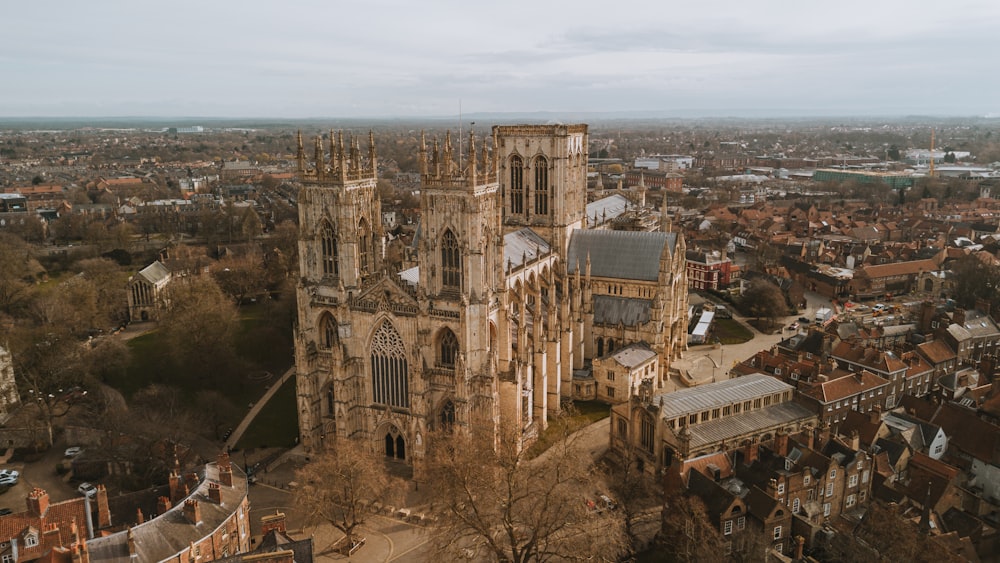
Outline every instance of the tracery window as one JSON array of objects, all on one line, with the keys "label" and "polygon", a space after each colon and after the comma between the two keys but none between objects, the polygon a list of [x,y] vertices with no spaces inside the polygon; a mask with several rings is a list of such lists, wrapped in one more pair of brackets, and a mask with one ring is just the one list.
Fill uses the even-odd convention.
[{"label": "tracery window", "polygon": [[439,343],[439,354],[438,363],[443,367],[454,368],[458,351],[458,341],[452,330],[445,328],[442,334]]},{"label": "tracery window", "polygon": [[319,325],[319,329],[320,347],[324,349],[329,349],[335,345],[337,341],[337,324],[334,318],[328,313],[324,313],[321,317]]},{"label": "tracery window", "polygon": [[408,369],[405,353],[405,345],[398,332],[388,320],[384,320],[372,337],[371,348],[371,366],[373,397],[373,402],[400,408],[409,408],[408,381]]},{"label": "tracery window", "polygon": [[461,255],[458,240],[450,229],[445,231],[442,237],[441,249],[442,269],[442,282],[444,287],[449,288],[460,288],[461,284]]},{"label": "tracery window", "polygon": [[321,237],[321,255],[322,270],[324,275],[331,275],[335,276],[339,275],[338,252],[338,243],[332,227],[329,223],[324,222]]},{"label": "tracery window", "polygon": [[654,425],[650,418],[646,416],[642,417],[640,435],[641,447],[649,453],[653,453],[654,447]]},{"label": "tracery window", "polygon": [[523,162],[521,158],[515,155],[510,159],[510,171],[511,199],[510,208],[512,214],[524,214],[524,193]]},{"label": "tracery window", "polygon": [[449,430],[453,427],[455,420],[455,413],[456,411],[454,403],[448,399],[441,409],[440,418],[442,429]]},{"label": "tracery window", "polygon": [[534,211],[536,215],[547,215],[549,211],[549,193],[548,170],[547,158],[539,157],[535,161],[534,166],[535,174],[534,197]]}]

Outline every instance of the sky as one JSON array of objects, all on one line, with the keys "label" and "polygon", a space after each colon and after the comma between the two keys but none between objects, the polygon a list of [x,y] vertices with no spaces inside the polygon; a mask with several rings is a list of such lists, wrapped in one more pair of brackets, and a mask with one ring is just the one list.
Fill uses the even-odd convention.
[{"label": "sky", "polygon": [[489,112],[626,112],[685,118],[728,116],[1000,115],[1000,73],[995,65],[1000,48],[1000,2],[993,0],[837,0],[574,1],[366,0],[343,1],[171,0],[167,2],[124,1],[35,0],[5,3],[0,14],[0,117],[189,116],[283,118],[338,117],[438,117]]}]

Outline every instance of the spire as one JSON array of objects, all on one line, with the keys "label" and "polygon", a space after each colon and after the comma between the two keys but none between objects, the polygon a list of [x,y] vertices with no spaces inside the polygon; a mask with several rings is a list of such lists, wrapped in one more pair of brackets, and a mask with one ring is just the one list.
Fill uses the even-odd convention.
[{"label": "spire", "polygon": [[498,135],[495,127],[493,130],[493,151],[491,167],[491,174],[495,176],[498,170],[499,150],[498,139]]},{"label": "spire", "polygon": [[331,173],[337,169],[336,146],[336,140],[335,133],[332,128],[329,133],[329,149],[330,153],[329,160]]},{"label": "spire", "polygon": [[439,145],[437,140],[435,137],[432,156],[432,163],[434,167],[434,176],[440,178],[441,174],[441,158],[439,149]]},{"label": "spire", "polygon": [[371,129],[369,132],[369,159],[371,168],[373,171],[377,170],[377,152],[376,150],[373,132]]},{"label": "spire", "polygon": [[451,140],[450,130],[446,131],[446,135],[443,152],[444,174],[450,176],[452,172],[453,156]]},{"label": "spire", "polygon": [[470,131],[469,136],[470,137],[469,144],[469,152],[468,179],[470,183],[469,186],[475,186],[476,182],[477,169],[475,139],[473,131]]},{"label": "spire", "polygon": [[425,135],[424,131],[422,130],[420,135],[419,162],[419,170],[422,178],[428,174],[427,149]]},{"label": "spire", "polygon": [[305,172],[305,159],[304,148],[301,130],[298,130],[297,135],[297,151],[296,156],[298,173],[301,175]]},{"label": "spire", "polygon": [[337,151],[337,168],[342,176],[343,177],[346,172],[346,157],[344,147],[343,131],[342,130],[338,132]]},{"label": "spire", "polygon": [[324,173],[324,169],[322,140],[320,136],[316,136],[314,143],[314,160],[315,162],[317,179],[323,179]]}]

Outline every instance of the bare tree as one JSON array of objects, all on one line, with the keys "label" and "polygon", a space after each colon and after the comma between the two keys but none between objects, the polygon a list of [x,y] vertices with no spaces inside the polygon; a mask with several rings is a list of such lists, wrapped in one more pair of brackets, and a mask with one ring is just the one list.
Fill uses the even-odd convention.
[{"label": "bare tree", "polygon": [[354,546],[358,539],[356,531],[371,513],[369,509],[372,502],[394,503],[402,493],[403,481],[389,475],[383,460],[359,441],[341,438],[330,448],[322,452],[296,473],[297,479],[302,485],[296,494],[296,501],[312,519],[328,523],[345,534],[347,546]]},{"label": "bare tree", "polygon": [[725,551],[724,541],[718,529],[713,526],[707,515],[707,510],[702,500],[696,496],[690,496],[676,493],[667,497],[663,507],[661,531],[657,538],[657,552],[667,556],[667,560],[681,562],[713,562],[723,560]]},{"label": "bare tree", "polygon": [[759,323],[761,318],[767,318],[772,327],[777,318],[787,315],[789,310],[784,294],[778,286],[765,280],[758,279],[753,281],[745,291],[741,299],[741,305],[748,314],[754,316]]},{"label": "bare tree", "polygon": [[530,459],[511,436],[501,436],[499,440],[462,433],[432,436],[430,457],[427,474],[435,502],[430,510],[439,523],[431,529],[432,542],[442,554],[452,559],[478,556],[497,561],[520,563],[570,560],[615,561],[626,552],[626,538],[621,519],[609,512],[589,509],[586,501],[599,485],[588,463],[581,463],[581,454],[567,424],[568,431],[564,438],[534,460]]},{"label": "bare tree", "polygon": [[221,289],[232,298],[239,307],[246,299],[256,296],[265,290],[267,283],[267,272],[264,268],[261,253],[255,252],[235,257],[226,257],[215,264],[212,269],[212,275]]},{"label": "bare tree", "polygon": [[233,360],[234,352],[234,337],[238,324],[238,316],[234,305],[209,276],[199,276],[178,280],[169,287],[169,306],[162,317],[161,326],[174,357],[191,373],[216,377],[224,373]]}]

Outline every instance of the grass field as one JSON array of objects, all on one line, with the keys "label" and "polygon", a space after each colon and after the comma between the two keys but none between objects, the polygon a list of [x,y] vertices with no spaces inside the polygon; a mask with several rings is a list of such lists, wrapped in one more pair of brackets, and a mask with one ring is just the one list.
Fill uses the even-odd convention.
[{"label": "grass field", "polygon": [[583,427],[610,416],[610,405],[596,401],[573,401],[573,410],[568,417],[550,420],[547,429],[541,433],[538,439],[529,449],[528,456],[532,458],[549,448],[551,445],[565,436],[567,427]]},{"label": "grass field", "polygon": [[273,447],[291,447],[295,445],[298,432],[295,398],[295,378],[291,377],[275,394],[265,406],[260,411],[236,445],[238,449]]},{"label": "grass field", "polygon": [[753,338],[753,332],[738,321],[734,319],[722,319],[716,318],[713,327],[713,336],[718,339],[723,344],[739,344],[747,342]]}]

